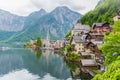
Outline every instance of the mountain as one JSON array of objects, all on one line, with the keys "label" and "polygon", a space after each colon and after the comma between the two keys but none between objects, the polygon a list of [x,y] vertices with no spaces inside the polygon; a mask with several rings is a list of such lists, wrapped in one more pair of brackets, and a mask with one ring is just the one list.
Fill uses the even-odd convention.
[{"label": "mountain", "polygon": [[28,16],[27,17],[25,21],[24,28],[25,29],[27,27],[34,25],[36,22],[37,21],[44,15],[48,13],[43,9],[38,10],[40,11],[36,11],[32,13]]},{"label": "mountain", "polygon": [[80,20],[82,23],[91,25],[95,22],[107,22],[112,23],[113,19],[113,18],[116,14],[116,13],[120,12],[120,0],[101,0],[101,2],[98,2],[101,4],[98,4],[96,8],[92,11],[89,12],[83,16]]},{"label": "mountain", "polygon": [[0,10],[0,30],[3,31],[11,31],[9,32],[13,31],[11,32],[16,31],[14,32],[21,31],[23,29],[24,25],[24,23],[25,17],[15,15],[3,10]]},{"label": "mountain", "polygon": [[25,17],[14,15],[16,14],[11,14],[11,13],[0,9],[0,42],[2,40],[6,40],[7,39],[13,35],[17,33],[17,32],[22,30],[24,26]]},{"label": "mountain", "polygon": [[26,20],[24,26],[25,24],[23,31],[20,32],[20,33],[13,36],[11,36],[13,37],[8,40],[11,41],[21,41],[19,42],[27,41],[32,40],[30,39],[34,40],[39,36],[43,37],[41,38],[46,38],[47,33],[49,33],[50,37],[52,40],[59,39],[63,39],[68,30],[72,28],[73,24],[75,24],[77,21],[82,15],[78,13],[73,11],[66,7],[58,7],[56,8],[52,11],[49,13],[48,13],[44,10],[43,9],[37,12],[34,12],[29,15]]}]

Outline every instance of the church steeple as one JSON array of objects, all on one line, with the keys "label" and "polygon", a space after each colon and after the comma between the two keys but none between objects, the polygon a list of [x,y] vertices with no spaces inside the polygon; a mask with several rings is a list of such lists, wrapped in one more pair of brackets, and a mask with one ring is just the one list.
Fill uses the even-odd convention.
[{"label": "church steeple", "polygon": [[49,30],[47,31],[46,42],[46,46],[49,47],[50,47],[50,39]]},{"label": "church steeple", "polygon": [[49,29],[47,32],[46,40],[50,40]]}]

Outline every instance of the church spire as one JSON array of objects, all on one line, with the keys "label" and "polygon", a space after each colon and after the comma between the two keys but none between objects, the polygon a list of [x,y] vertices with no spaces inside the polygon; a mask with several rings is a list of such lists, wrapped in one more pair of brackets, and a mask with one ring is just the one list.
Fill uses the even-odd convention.
[{"label": "church spire", "polygon": [[50,40],[49,29],[47,32],[46,40]]},{"label": "church spire", "polygon": [[50,47],[50,40],[49,29],[47,32],[46,41],[47,47]]}]

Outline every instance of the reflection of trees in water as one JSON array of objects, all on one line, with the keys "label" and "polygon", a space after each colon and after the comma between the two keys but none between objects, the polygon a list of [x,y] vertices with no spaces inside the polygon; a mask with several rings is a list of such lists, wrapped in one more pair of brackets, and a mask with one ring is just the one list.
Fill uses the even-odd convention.
[{"label": "reflection of trees in water", "polygon": [[[46,73],[50,73],[51,76],[61,79],[67,79],[71,74],[72,79],[77,79],[86,80],[90,80],[92,77],[87,73],[81,70],[80,64],[79,63],[71,62],[69,62],[62,59],[64,58],[63,54],[58,52],[59,53],[55,53],[51,51],[47,50],[38,50],[40,49],[32,51],[36,54],[36,58],[40,60],[30,61],[30,66],[26,67],[30,69],[28,70],[31,71],[33,73],[38,73],[36,74],[40,73],[38,74],[42,77],[46,75]],[[64,63],[65,61],[66,65]],[[37,63],[37,67],[36,65]],[[28,65],[28,62],[27,63]],[[68,67],[65,67],[66,66]]]},{"label": "reflection of trees in water", "polygon": [[40,49],[36,49],[38,50],[34,50],[32,51],[36,54],[36,58],[39,59],[41,58],[42,54],[42,50]]}]

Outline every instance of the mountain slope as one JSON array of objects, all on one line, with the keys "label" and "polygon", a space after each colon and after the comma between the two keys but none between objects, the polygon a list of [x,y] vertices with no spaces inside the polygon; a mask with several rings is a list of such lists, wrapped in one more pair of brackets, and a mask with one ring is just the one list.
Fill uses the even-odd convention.
[{"label": "mountain slope", "polygon": [[3,10],[0,10],[0,30],[5,31],[17,31],[15,32],[20,31],[23,29],[24,25],[24,23],[25,17],[15,15]]},{"label": "mountain slope", "polygon": [[5,40],[14,35],[18,32],[22,30],[24,26],[25,17],[19,16],[12,14],[11,13],[0,9],[0,41]]},{"label": "mountain slope", "polygon": [[37,38],[39,36],[43,37],[41,38],[46,38],[47,33],[49,32],[49,34],[52,40],[58,39],[62,39],[67,32],[73,25],[81,16],[80,14],[70,10],[69,8],[65,7],[57,7],[57,8],[52,11],[53,12],[47,13],[46,12],[41,16],[39,15],[41,14],[35,14],[41,12],[39,11],[34,13],[35,15],[36,16],[31,16],[31,15],[27,17],[29,19],[26,19],[24,29],[20,34],[14,36],[14,38],[9,41],[19,41],[23,42],[24,41],[28,41],[32,39],[33,40]]},{"label": "mountain slope", "polygon": [[112,23],[113,19],[113,17],[114,17],[116,13],[120,11],[120,0],[100,0],[103,1],[100,5],[99,3],[98,5],[94,10],[89,12],[80,19],[82,23],[88,24],[91,25],[95,22],[106,22],[106,21],[110,23]]}]

